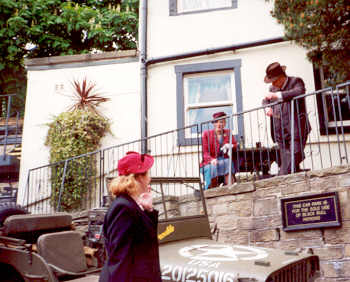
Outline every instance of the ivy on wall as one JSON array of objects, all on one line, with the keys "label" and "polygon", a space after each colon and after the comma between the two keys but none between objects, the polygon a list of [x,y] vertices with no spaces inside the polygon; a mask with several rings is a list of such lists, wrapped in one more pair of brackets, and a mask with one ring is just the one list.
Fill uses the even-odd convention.
[{"label": "ivy on wall", "polygon": [[[72,83],[74,90],[75,104],[66,112],[60,113],[52,122],[48,124],[49,128],[45,144],[50,147],[50,163],[53,163],[51,173],[51,179],[52,189],[51,204],[61,210],[69,211],[79,209],[87,194],[94,186],[94,181],[97,171],[95,154],[81,155],[95,151],[99,148],[101,139],[110,131],[110,125],[109,120],[102,116],[96,109],[99,104],[109,99],[102,97],[94,92],[95,88],[95,84],[90,83],[85,79],[81,82],[75,81]],[[66,166],[63,161],[68,159]],[[75,156],[81,156],[76,158],[71,158]]]}]

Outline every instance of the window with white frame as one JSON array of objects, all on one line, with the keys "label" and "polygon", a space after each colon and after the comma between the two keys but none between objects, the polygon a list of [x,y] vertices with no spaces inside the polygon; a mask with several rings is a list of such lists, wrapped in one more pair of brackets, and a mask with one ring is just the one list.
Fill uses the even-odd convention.
[{"label": "window with white frame", "polygon": [[[231,60],[229,61],[224,61],[176,66],[175,69],[177,77],[177,98],[178,128],[182,128],[188,126],[205,122],[211,120],[213,113],[223,111],[228,115],[232,115],[232,113],[236,113],[242,110],[241,86],[240,73],[240,60]],[[201,131],[200,127],[190,127],[188,131],[183,132],[179,139],[181,144],[193,144],[194,140],[198,133],[197,130]],[[231,125],[226,125],[231,127],[233,134],[240,135],[243,130],[243,121],[238,118],[234,118]],[[205,126],[209,127],[212,125],[207,123]]]},{"label": "window with white frame", "polygon": [[[220,71],[196,74],[189,74],[184,76],[184,94],[185,108],[184,106],[185,122],[186,125],[198,124],[212,119],[213,113],[223,111],[228,115],[230,115],[236,111],[234,79],[234,71],[230,70]],[[195,128],[192,128],[192,133],[195,133]]]},{"label": "window with white frame", "polygon": [[169,0],[169,3],[170,15],[176,15],[180,14],[193,13],[205,11],[209,11],[213,10],[224,9],[237,8],[237,0]]}]

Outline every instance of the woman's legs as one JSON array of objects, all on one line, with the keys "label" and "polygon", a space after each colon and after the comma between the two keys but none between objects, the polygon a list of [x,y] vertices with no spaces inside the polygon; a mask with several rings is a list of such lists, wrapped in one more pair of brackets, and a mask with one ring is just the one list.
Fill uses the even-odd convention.
[{"label": "woman's legs", "polygon": [[[230,163],[228,158],[221,158],[223,159],[218,159],[218,163],[217,167],[218,173],[216,173],[220,176],[225,176],[224,179],[225,183],[223,184],[227,185],[230,183],[229,181],[230,167],[229,163]],[[235,168],[233,162],[231,161],[231,183],[232,185],[235,181]]]}]

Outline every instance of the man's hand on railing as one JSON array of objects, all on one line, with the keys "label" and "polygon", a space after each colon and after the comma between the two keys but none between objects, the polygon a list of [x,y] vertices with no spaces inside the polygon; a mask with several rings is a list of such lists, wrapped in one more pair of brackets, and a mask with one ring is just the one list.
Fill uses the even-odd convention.
[{"label": "man's hand on railing", "polygon": [[267,107],[266,109],[265,107],[266,115],[270,117],[273,116],[273,109],[271,107]]}]

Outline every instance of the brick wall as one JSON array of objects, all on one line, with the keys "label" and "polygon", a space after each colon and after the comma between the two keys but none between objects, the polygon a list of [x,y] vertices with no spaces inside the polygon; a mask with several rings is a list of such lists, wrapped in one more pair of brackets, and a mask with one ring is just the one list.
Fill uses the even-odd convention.
[{"label": "brick wall", "polygon": [[[322,170],[277,177],[248,183],[240,183],[227,187],[212,189],[205,191],[206,202],[211,226],[217,225],[218,233],[214,236],[221,242],[240,244],[245,244],[291,250],[312,248],[313,252],[320,257],[321,276],[316,282],[350,281],[350,166],[343,166]],[[282,226],[280,199],[284,198],[338,191],[341,210],[342,224],[341,228],[329,228],[287,232],[283,231]],[[186,199],[179,202],[181,211],[192,210],[201,206],[192,201]]]}]

